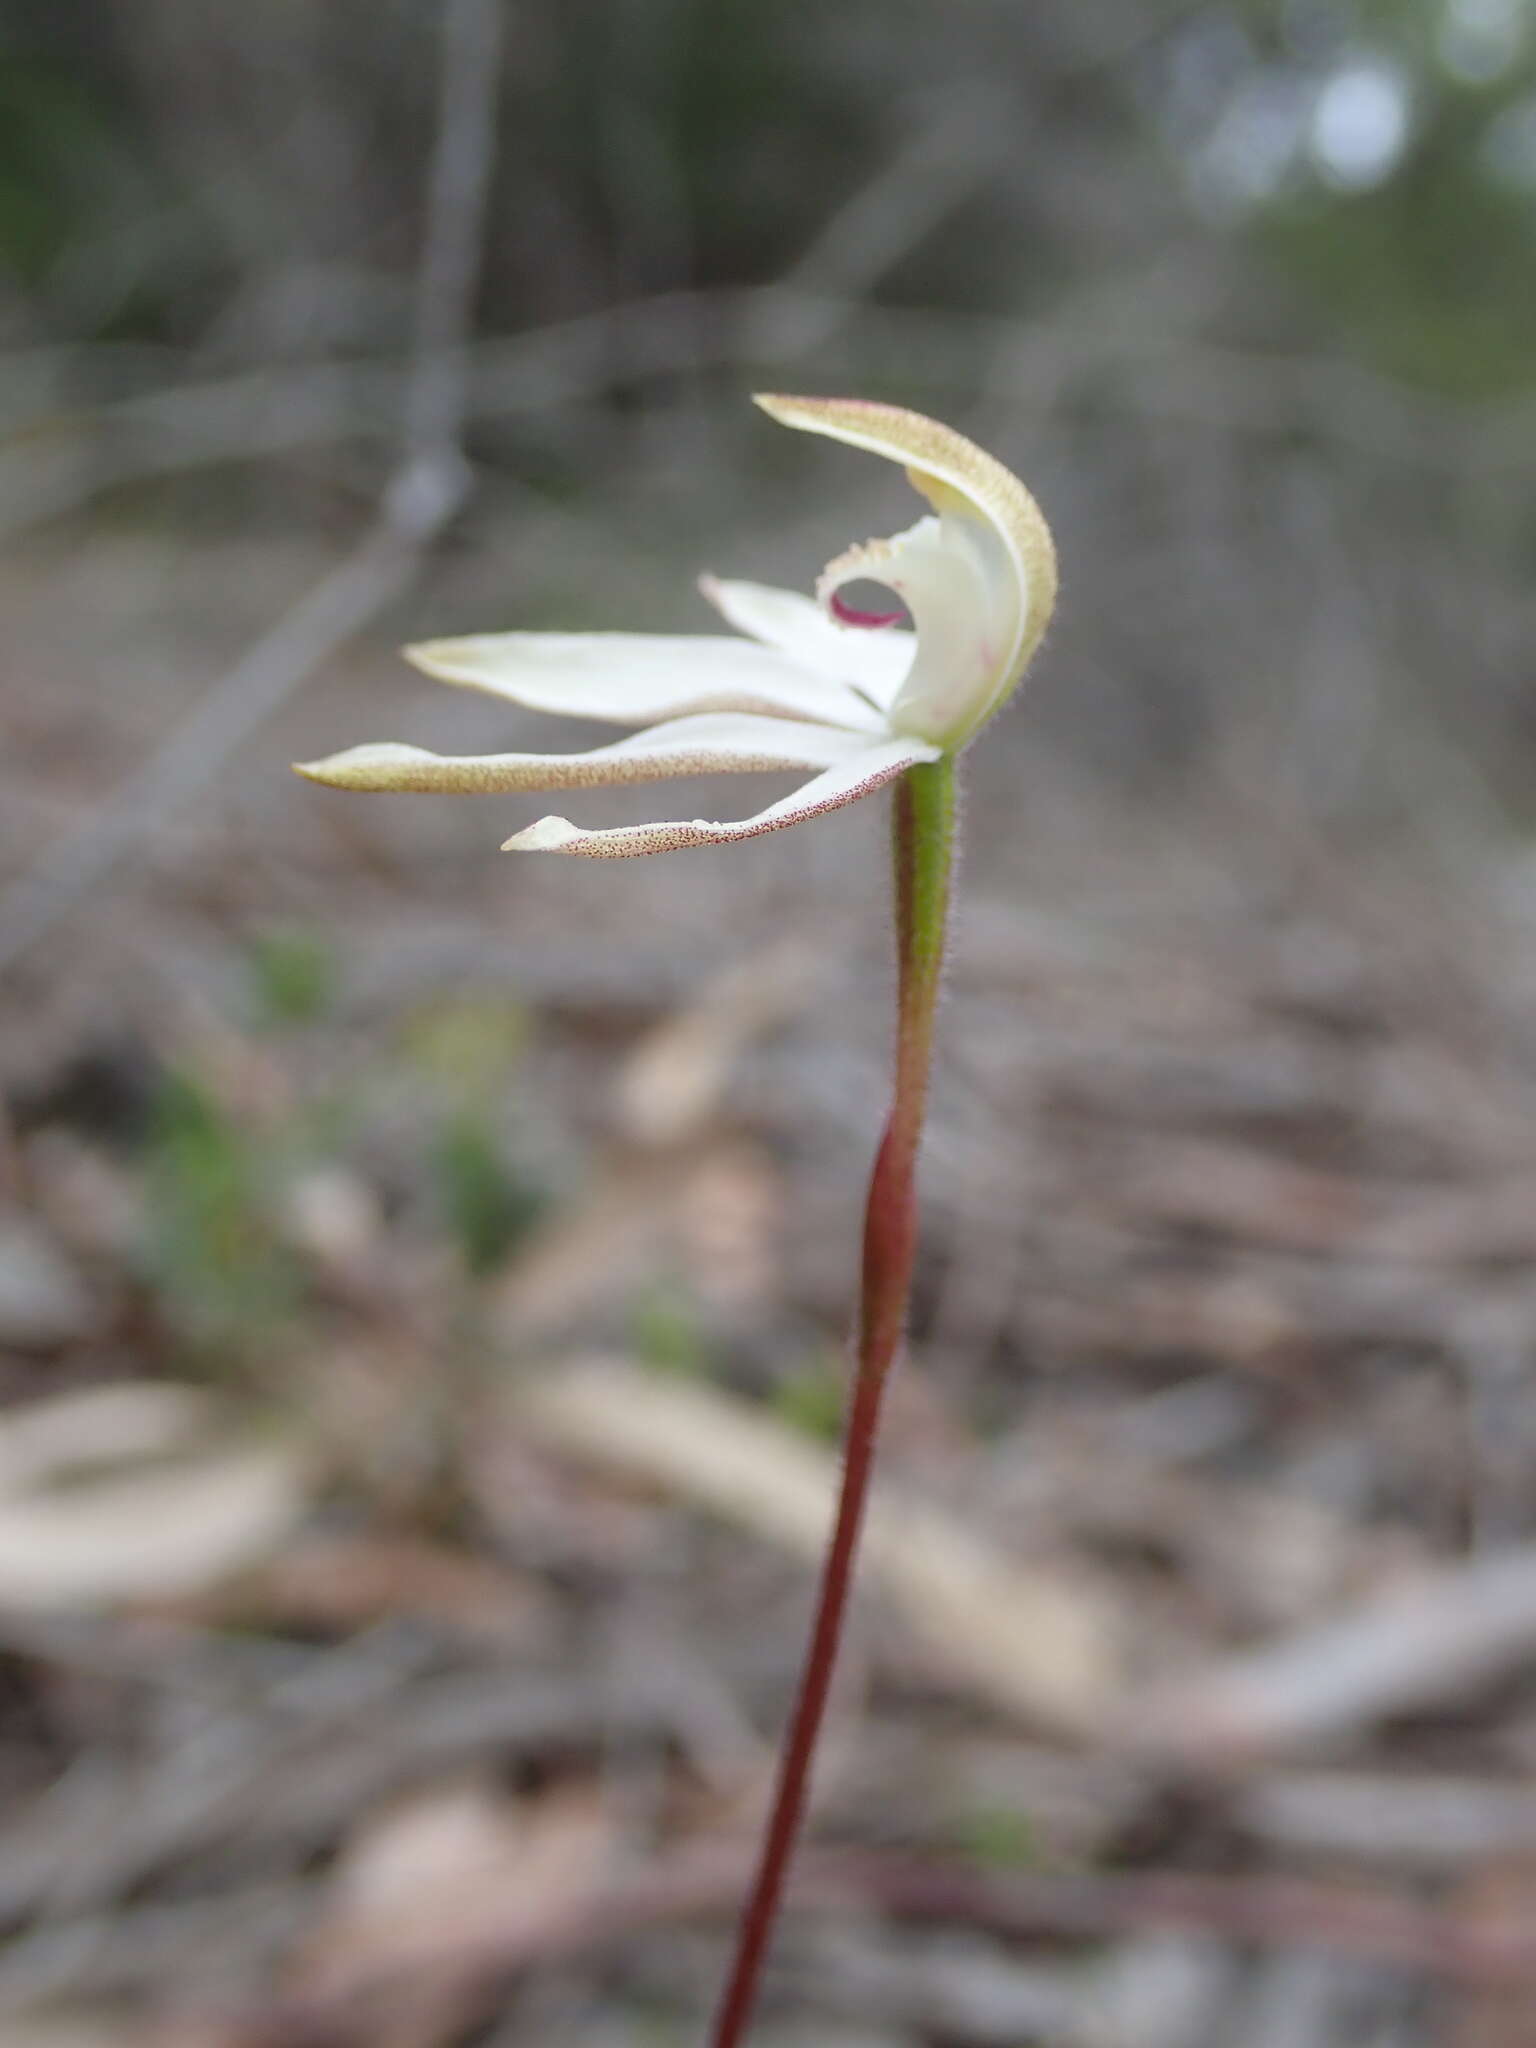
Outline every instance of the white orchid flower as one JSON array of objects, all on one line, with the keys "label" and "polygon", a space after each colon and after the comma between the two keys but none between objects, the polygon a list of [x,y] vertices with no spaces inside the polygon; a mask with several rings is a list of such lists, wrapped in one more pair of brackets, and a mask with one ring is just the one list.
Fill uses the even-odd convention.
[{"label": "white orchid flower", "polygon": [[[911,411],[876,402],[761,396],[755,402],[782,424],[839,440],[900,463],[934,511],[901,534],[852,548],[823,571],[816,599],[747,582],[702,579],[703,594],[743,636],[510,633],[429,642],[406,653],[427,674],[504,697],[526,708],[641,727],[632,736],[581,754],[448,757],[396,742],[361,745],[298,770],[315,781],[346,789],[488,793],[640,783],[686,774],[802,769],[815,771],[796,793],[739,822],[668,821],[592,831],[550,815],[508,838],[505,848],[623,857],[751,838],[847,804],[894,780],[910,767],[962,749],[1012,692],[1042,636],[1054,603],[1057,570],[1049,531],[1032,496],[1009,471],[959,433]],[[840,593],[853,580],[873,580],[895,592],[913,621],[850,609]]]}]

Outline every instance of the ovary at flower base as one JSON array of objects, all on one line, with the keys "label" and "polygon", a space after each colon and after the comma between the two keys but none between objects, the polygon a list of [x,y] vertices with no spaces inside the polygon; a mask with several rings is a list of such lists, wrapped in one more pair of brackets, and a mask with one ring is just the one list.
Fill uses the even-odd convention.
[{"label": "ovary at flower base", "polygon": [[[747,582],[701,579],[702,592],[740,636],[510,633],[436,641],[406,650],[413,663],[437,679],[479,688],[530,709],[638,727],[630,737],[575,755],[509,753],[451,758],[395,742],[363,745],[297,769],[315,781],[343,789],[470,792],[557,790],[655,781],[678,775],[763,770],[811,770],[795,793],[738,822],[669,821],[591,831],[550,815],[510,837],[505,848],[622,857],[755,837],[855,801],[917,765],[963,749],[1018,685],[1048,623],[1056,592],[1055,554],[1048,529],[1030,493],[1007,469],[959,433],[913,412],[878,402],[763,396],[756,403],[783,425],[824,435],[900,463],[933,510],[901,534],[851,548],[825,569],[812,598]],[[902,600],[913,627],[850,608],[841,592],[855,580],[879,582]]]}]

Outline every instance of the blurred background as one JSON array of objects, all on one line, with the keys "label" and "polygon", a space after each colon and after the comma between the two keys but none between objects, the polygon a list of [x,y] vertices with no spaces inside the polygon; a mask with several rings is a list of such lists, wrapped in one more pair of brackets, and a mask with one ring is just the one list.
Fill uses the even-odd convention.
[{"label": "blurred background", "polygon": [[[895,470],[776,429],[746,402],[755,387],[881,396],[953,421],[1026,477],[1057,529],[1064,595],[1028,690],[975,751],[913,1334],[798,1896],[776,1954],[758,2039],[792,2048],[1521,2048],[1536,2041],[1536,1075],[1530,650],[1536,618],[1536,9],[1526,0],[840,0],[794,11],[753,0],[0,1],[0,1874],[0,2038],[11,2048],[663,2048],[700,2039],[787,1703],[833,1476],[858,1214],[886,1085],[889,979],[883,803],[745,845],[609,866],[498,854],[543,801],[341,796],[298,783],[286,763],[370,737],[463,751],[591,745],[593,733],[429,684],[395,657],[402,640],[516,626],[710,631],[699,570],[809,587],[827,557],[916,516]],[[664,815],[745,815],[778,792],[762,777],[663,791]],[[656,791],[573,797],[582,823],[657,816]]]}]

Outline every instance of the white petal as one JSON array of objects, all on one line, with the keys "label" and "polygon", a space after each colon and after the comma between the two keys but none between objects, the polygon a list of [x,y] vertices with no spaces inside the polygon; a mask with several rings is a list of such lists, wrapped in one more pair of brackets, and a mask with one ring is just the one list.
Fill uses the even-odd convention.
[{"label": "white petal", "polygon": [[810,720],[867,731],[879,731],[881,719],[855,692],[832,678],[800,668],[771,649],[725,636],[677,635],[506,633],[424,643],[405,649],[408,660],[437,679],[482,689],[537,711],[637,725],[690,713],[737,712]]},{"label": "white petal", "polygon": [[895,698],[911,667],[915,651],[914,634],[897,626],[871,630],[836,623],[815,601],[799,593],[753,583],[702,576],[699,589],[733,627],[783,654],[799,667],[852,684],[884,708]]},{"label": "white petal", "polygon": [[653,782],[677,775],[832,767],[868,752],[868,737],[810,722],[727,712],[671,720],[609,745],[573,754],[509,753],[451,758],[397,742],[364,744],[318,762],[296,765],[302,775],[330,786],[362,791],[491,793]]},{"label": "white petal", "polygon": [[910,740],[890,740],[860,749],[852,758],[814,778],[793,794],[743,821],[720,823],[700,820],[654,823],[592,831],[580,829],[563,817],[549,816],[507,840],[505,850],[556,851],[597,858],[622,858],[744,839],[775,831],[852,802],[889,783],[915,763],[939,758],[939,748]]}]

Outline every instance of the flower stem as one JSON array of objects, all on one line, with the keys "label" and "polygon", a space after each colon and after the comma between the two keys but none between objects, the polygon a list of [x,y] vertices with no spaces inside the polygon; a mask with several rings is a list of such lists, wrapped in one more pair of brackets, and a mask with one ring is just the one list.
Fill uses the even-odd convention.
[{"label": "flower stem", "polygon": [[783,1744],[777,1783],[756,1872],[742,1915],[735,1956],[710,2039],[711,2048],[739,2048],[750,2022],[789,1864],[804,1814],[811,1768],[835,1667],[873,1466],[883,1393],[905,1326],[916,1242],[915,1169],[926,1109],[937,994],[941,978],[953,864],[956,811],[955,762],[949,756],[909,769],[896,788],[894,810],[895,912],[899,979],[895,1075],[891,1107],[871,1177],[865,1223],[855,1373],[846,1423],[842,1482],[795,1706]]}]

